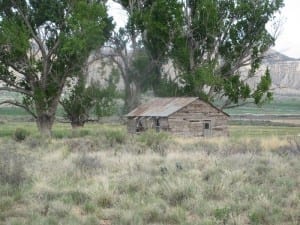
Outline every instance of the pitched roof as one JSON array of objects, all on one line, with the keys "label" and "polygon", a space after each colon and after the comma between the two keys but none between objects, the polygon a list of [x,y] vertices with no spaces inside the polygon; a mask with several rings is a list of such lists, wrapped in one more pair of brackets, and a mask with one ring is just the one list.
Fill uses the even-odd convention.
[{"label": "pitched roof", "polygon": [[174,113],[198,99],[197,97],[173,97],[171,98],[155,98],[148,102],[139,106],[125,116],[129,117],[166,117]]}]

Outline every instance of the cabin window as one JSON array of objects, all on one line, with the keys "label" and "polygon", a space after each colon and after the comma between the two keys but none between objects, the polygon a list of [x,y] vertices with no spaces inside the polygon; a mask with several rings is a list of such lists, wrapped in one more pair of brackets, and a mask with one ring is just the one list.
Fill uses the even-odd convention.
[{"label": "cabin window", "polygon": [[210,136],[212,135],[211,131],[212,133],[211,121],[209,120],[205,120],[203,126],[204,124],[203,129],[203,136]]},{"label": "cabin window", "polygon": [[210,129],[210,123],[209,122],[205,122],[204,125],[204,129]]}]

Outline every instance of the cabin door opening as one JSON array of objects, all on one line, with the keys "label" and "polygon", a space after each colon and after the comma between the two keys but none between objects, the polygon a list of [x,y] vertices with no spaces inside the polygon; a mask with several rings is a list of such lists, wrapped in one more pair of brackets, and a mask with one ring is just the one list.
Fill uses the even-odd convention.
[{"label": "cabin door opening", "polygon": [[210,136],[212,135],[211,124],[211,120],[205,120],[203,124],[203,136],[205,137]]},{"label": "cabin door opening", "polygon": [[138,118],[136,122],[136,133],[142,132],[145,131],[145,127],[143,126],[142,119],[140,118]]},{"label": "cabin door opening", "polygon": [[156,118],[155,120],[155,124],[156,132],[160,132],[160,122],[159,118]]}]

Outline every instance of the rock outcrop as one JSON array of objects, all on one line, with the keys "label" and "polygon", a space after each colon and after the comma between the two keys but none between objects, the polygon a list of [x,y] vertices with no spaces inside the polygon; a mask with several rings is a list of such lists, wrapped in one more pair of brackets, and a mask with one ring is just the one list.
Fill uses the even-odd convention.
[{"label": "rock outcrop", "polygon": [[[253,86],[259,80],[261,75],[266,71],[266,68],[269,68],[272,80],[272,89],[275,94],[282,95],[300,95],[300,59],[291,58],[273,50],[268,51],[264,60],[260,68],[257,72],[255,77],[249,81]],[[247,72],[246,68],[243,72]]]}]

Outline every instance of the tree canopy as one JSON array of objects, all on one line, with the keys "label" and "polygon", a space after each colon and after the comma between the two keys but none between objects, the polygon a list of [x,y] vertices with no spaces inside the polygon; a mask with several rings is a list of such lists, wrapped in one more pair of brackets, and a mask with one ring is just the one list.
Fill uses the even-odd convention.
[{"label": "tree canopy", "polygon": [[22,94],[23,97],[21,101],[6,101],[1,103],[10,103],[25,108],[30,114],[36,118],[37,124],[41,132],[49,135],[50,133],[59,99],[67,77],[71,77],[79,74],[91,51],[94,49],[100,48],[110,35],[110,31],[113,29],[111,18],[109,18],[106,12],[106,8],[102,1],[64,0],[0,0],[0,80],[6,84],[2,88],[1,86],[0,91],[12,91]]},{"label": "tree canopy", "polygon": [[[179,1],[175,0],[155,1],[142,0],[144,1],[118,1],[126,8],[131,7],[134,13],[129,14],[129,27],[132,33],[139,33],[143,44],[156,67],[156,78],[153,87],[157,94],[172,95],[186,95],[199,96],[211,101],[222,97],[224,107],[231,107],[251,97],[257,105],[271,97],[269,90],[271,82],[268,74],[264,75],[256,87],[251,87],[244,81],[253,76],[259,67],[264,54],[275,42],[275,38],[266,28],[266,24],[272,20],[283,5],[283,0],[266,0],[254,1],[236,0],[232,1],[222,0],[191,0]],[[175,69],[175,74],[167,74],[166,79],[162,79],[164,76],[163,65],[169,59]],[[242,76],[241,71],[242,67],[249,67],[249,73]],[[167,91],[162,89],[173,87]]]}]

